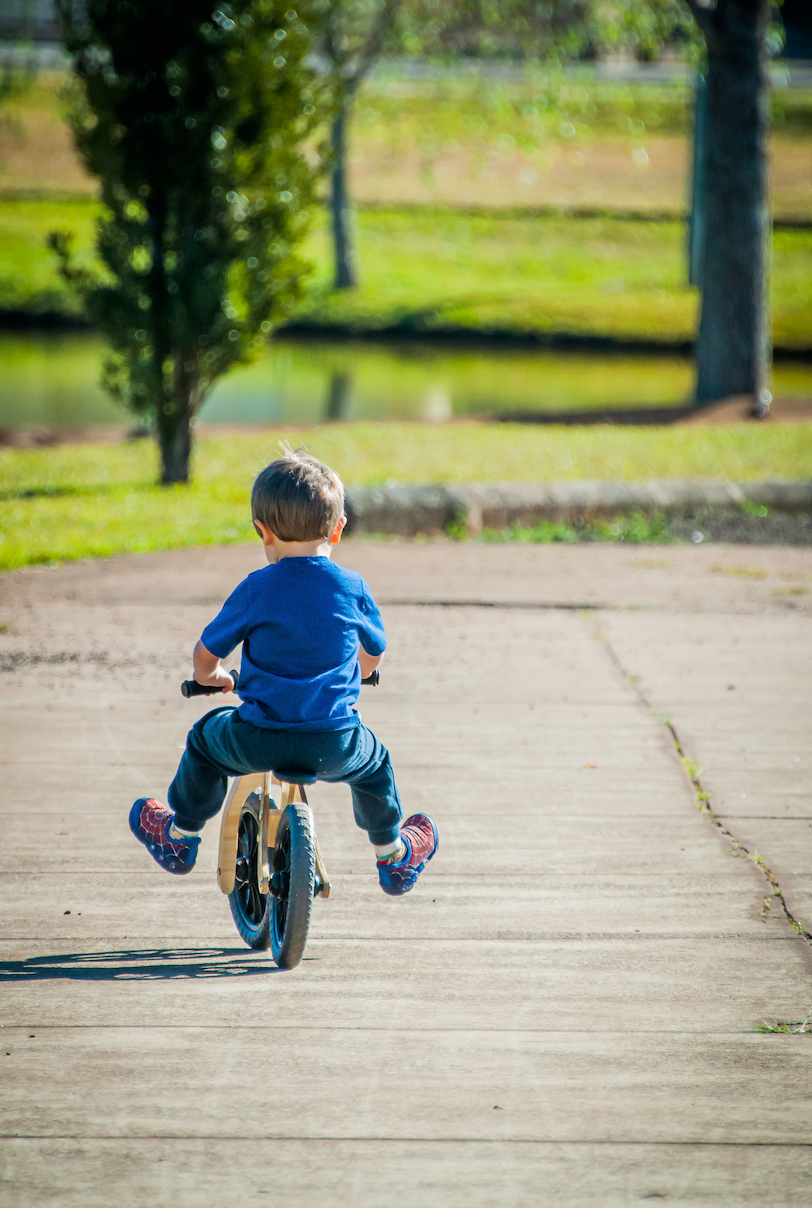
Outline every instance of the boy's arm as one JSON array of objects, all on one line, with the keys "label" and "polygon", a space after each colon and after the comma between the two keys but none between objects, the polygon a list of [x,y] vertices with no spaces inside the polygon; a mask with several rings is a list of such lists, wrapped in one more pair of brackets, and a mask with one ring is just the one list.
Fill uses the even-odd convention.
[{"label": "boy's arm", "polygon": [[219,687],[228,692],[233,691],[236,686],[232,677],[220,664],[219,658],[208,650],[200,639],[198,640],[193,653],[194,678],[201,685],[212,687]]},{"label": "boy's arm", "polygon": [[366,679],[376,670],[383,660],[383,654],[377,656],[369,654],[361,644],[359,647],[358,659],[361,671],[361,675],[362,679]]}]

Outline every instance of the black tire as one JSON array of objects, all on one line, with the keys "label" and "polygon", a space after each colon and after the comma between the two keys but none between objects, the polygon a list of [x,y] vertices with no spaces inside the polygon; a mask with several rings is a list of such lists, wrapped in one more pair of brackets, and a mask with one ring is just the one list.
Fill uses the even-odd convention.
[{"label": "black tire", "polygon": [[259,887],[258,866],[257,862],[260,824],[261,796],[257,793],[251,793],[242,806],[239,823],[235,889],[228,895],[231,911],[239,934],[251,948],[260,950],[269,948],[271,929],[271,894],[261,894]]},{"label": "black tire", "polygon": [[270,942],[275,963],[282,969],[293,969],[302,959],[305,948],[315,887],[315,832],[313,815],[308,804],[294,803],[286,807],[279,822],[276,839],[276,845],[271,857]]}]

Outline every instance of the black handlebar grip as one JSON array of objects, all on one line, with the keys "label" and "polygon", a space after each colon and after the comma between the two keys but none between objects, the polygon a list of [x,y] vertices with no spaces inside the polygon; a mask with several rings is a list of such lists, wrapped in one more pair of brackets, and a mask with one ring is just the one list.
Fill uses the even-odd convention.
[{"label": "black handlebar grip", "polygon": [[378,686],[380,679],[380,671],[376,668],[371,674],[371,675],[361,681],[363,685],[374,686]]},{"label": "black handlebar grip", "polygon": [[[181,683],[181,691],[184,698],[221,693],[226,690],[220,688],[201,685],[195,680],[187,680]],[[232,669],[229,673],[233,680],[236,688],[238,677],[238,672]]]}]

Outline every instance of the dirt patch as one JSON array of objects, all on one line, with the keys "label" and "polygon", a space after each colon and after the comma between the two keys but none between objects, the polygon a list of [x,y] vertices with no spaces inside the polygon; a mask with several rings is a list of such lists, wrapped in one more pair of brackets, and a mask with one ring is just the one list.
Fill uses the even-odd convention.
[{"label": "dirt patch", "polygon": [[[745,423],[793,424],[812,423],[812,397],[782,397],[773,400],[768,415],[759,421],[753,417],[753,396],[734,396],[696,412],[689,407],[639,408],[627,409],[611,408],[593,411],[543,412],[526,411],[501,413],[493,417],[494,422],[576,426],[607,424],[630,426],[661,426],[679,423],[691,426],[718,426]],[[52,427],[0,428],[0,447],[27,449],[78,443],[112,444],[127,439],[141,439],[149,436],[148,429],[122,424],[108,424],[78,428]],[[267,432],[267,424],[211,424],[201,423],[198,433],[221,437],[256,432]],[[303,429],[313,425],[298,424]],[[477,422],[466,418],[465,423]]]},{"label": "dirt patch", "polygon": [[138,659],[129,659],[112,661],[106,651],[96,651],[84,652],[59,650],[48,652],[33,652],[21,650],[0,651],[0,671],[14,672],[22,668],[71,664],[89,664],[108,667],[133,666],[137,665]]},{"label": "dirt patch", "polygon": [[765,516],[750,515],[738,509],[727,509],[715,512],[710,510],[690,513],[670,521],[667,530],[669,536],[688,541],[695,540],[694,534],[700,532],[704,541],[738,544],[787,546],[812,546],[812,516],[808,514],[772,513]]},{"label": "dirt patch", "polygon": [[[754,396],[750,395],[741,395],[727,398],[698,411],[679,417],[682,423],[693,426],[711,425],[715,426],[753,421]],[[765,417],[756,422],[786,424],[812,422],[812,397],[781,397],[772,399],[769,411]]]}]

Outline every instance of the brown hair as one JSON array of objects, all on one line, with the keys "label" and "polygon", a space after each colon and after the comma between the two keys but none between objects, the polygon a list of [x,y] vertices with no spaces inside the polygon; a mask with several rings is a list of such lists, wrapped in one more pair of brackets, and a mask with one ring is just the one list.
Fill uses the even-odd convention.
[{"label": "brown hair", "polygon": [[330,537],[344,512],[344,490],[340,479],[334,471],[306,452],[283,445],[283,456],[269,463],[255,478],[251,496],[252,518],[261,521],[282,541],[311,541]]}]

